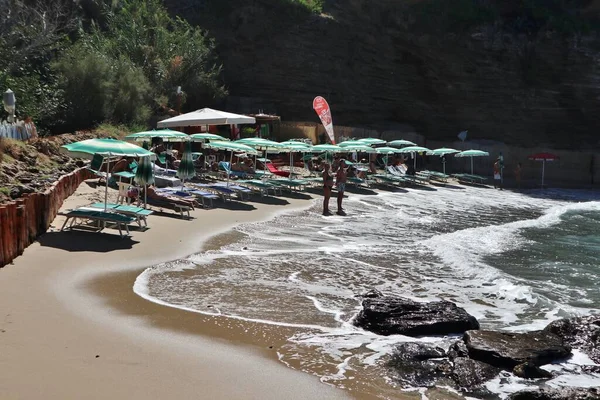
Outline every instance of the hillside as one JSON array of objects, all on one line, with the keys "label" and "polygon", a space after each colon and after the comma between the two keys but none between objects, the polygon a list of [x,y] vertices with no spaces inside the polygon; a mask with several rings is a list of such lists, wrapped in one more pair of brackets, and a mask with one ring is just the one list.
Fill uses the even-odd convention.
[{"label": "hillside", "polygon": [[454,140],[459,131],[469,129],[472,139],[491,139],[522,146],[539,145],[574,149],[600,146],[596,131],[600,123],[600,43],[596,21],[600,1],[549,1],[541,8],[524,8],[521,1],[464,1],[416,0],[412,1],[326,0],[321,15],[309,12],[282,0],[206,0],[202,1],[166,0],[169,11],[208,31],[216,39],[217,51],[224,68],[224,81],[230,93],[226,106],[244,112],[276,112],[285,120],[316,120],[311,104],[315,94],[324,95],[332,106],[334,123],[341,125],[362,126],[385,130],[406,123],[429,139]]}]

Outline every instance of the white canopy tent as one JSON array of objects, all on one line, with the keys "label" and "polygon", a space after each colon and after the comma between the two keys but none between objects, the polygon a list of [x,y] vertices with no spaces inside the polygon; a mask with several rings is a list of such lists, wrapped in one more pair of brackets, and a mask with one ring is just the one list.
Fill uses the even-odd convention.
[{"label": "white canopy tent", "polygon": [[184,127],[191,126],[214,125],[252,124],[256,123],[256,118],[243,115],[216,110],[209,108],[204,108],[198,110],[163,120],[157,123],[158,128]]}]

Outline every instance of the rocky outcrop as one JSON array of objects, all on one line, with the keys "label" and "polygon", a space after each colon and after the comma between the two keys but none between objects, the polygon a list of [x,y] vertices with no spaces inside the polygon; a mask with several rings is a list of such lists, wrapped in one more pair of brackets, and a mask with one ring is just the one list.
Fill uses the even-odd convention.
[{"label": "rocky outcrop", "polygon": [[[284,5],[296,2],[253,0],[205,0],[192,6],[188,0],[166,0],[166,4],[172,12],[207,30],[215,38],[220,59],[224,67],[224,80],[231,95],[226,105],[236,112],[255,112],[259,109],[281,115],[286,120],[318,121],[311,106],[314,96],[320,94],[326,97],[332,107],[334,124],[375,128],[381,131],[392,130],[400,124],[411,125],[415,131],[433,140],[455,139],[458,132],[467,128],[472,138],[499,140],[522,147],[543,144],[557,147],[572,148],[599,143],[593,127],[600,124],[600,70],[596,46],[598,39],[592,34],[587,36],[580,31],[571,35],[563,35],[559,29],[532,31],[525,27],[545,25],[530,21],[533,13],[514,1],[498,0],[460,3],[412,1],[327,0],[322,15],[300,12]],[[497,4],[496,19],[477,20],[470,25],[464,18],[488,15],[481,11],[460,9],[471,4]],[[583,16],[582,10],[573,9],[561,15]],[[423,3],[433,3],[425,12]],[[459,21],[452,21],[451,16],[460,16]]]},{"label": "rocky outcrop", "polygon": [[543,330],[545,331],[554,334],[562,338],[562,340],[573,348],[580,349],[585,353],[596,363],[600,363],[600,314],[597,314],[584,317],[558,320],[551,323]]},{"label": "rocky outcrop", "polygon": [[368,297],[364,298],[362,304],[363,308],[354,320],[354,325],[381,335],[387,335],[398,334],[410,336],[435,335],[442,335],[456,333],[462,333],[466,331],[479,328],[479,324],[476,319],[454,303],[447,301],[442,301],[425,303],[417,302],[402,297],[390,296],[385,296],[379,293],[370,292]]},{"label": "rocky outcrop", "polygon": [[470,358],[484,362],[504,369],[511,370],[521,364],[528,363],[534,366],[540,366],[566,357],[571,354],[568,346],[564,345],[561,338],[551,333],[543,331],[536,331],[524,333],[514,333],[476,330],[465,333],[464,339]]},{"label": "rocky outcrop", "polygon": [[600,400],[600,390],[596,388],[585,389],[569,388],[554,389],[550,388],[544,388],[538,391],[521,391],[513,394],[507,399],[512,400]]}]

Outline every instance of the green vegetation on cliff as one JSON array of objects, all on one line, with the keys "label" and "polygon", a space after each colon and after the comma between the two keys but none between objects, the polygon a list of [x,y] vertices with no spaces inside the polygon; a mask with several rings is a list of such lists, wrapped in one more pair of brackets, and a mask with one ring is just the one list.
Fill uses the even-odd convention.
[{"label": "green vegetation on cliff", "polygon": [[[166,11],[161,0],[123,0],[116,2],[100,3],[97,19],[88,19],[82,9],[74,9],[65,2],[58,2],[50,9],[42,1],[31,3],[16,1],[17,14],[0,19],[0,32],[6,33],[0,40],[0,53],[13,56],[0,58],[0,87],[10,87],[16,94],[18,101],[18,116],[32,116],[42,130],[51,130],[57,132],[88,128],[104,121],[129,124],[145,124],[153,112],[160,108],[175,108],[186,101],[196,104],[203,104],[226,96],[226,90],[220,82],[221,66],[214,54],[214,43],[200,28],[194,27],[181,18],[172,18]],[[185,86],[185,94],[176,96],[177,86]],[[32,47],[40,40],[44,42],[44,46]],[[39,15],[43,8],[47,13],[44,18]],[[47,20],[52,20],[53,24],[48,27]],[[24,27],[25,20],[30,26]]]}]

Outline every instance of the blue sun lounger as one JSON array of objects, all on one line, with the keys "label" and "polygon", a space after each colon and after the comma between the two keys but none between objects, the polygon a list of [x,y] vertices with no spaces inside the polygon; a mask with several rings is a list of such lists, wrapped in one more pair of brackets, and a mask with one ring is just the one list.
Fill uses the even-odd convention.
[{"label": "blue sun lounger", "polygon": [[113,212],[107,212],[92,208],[81,207],[81,208],[70,210],[58,214],[65,216],[66,220],[61,228],[61,232],[67,227],[72,230],[77,227],[93,227],[99,232],[105,228],[107,224],[114,224],[117,228],[121,237],[124,237],[122,230],[124,228],[129,236],[128,224],[129,224],[137,220],[135,218]]},{"label": "blue sun lounger", "polygon": [[221,198],[219,196],[210,192],[202,190],[186,187],[181,188],[165,188],[157,189],[158,192],[163,192],[186,198],[189,198],[190,196],[194,196],[202,202],[203,207],[206,207],[205,199],[206,200],[210,201],[210,207],[213,207],[213,200]]}]

